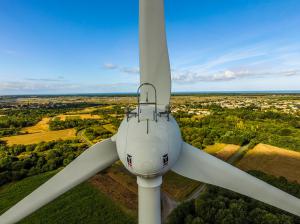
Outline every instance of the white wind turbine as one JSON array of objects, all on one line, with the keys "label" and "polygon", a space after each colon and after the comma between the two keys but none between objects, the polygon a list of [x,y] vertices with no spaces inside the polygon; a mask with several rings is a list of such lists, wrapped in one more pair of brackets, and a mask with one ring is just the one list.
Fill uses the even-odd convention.
[{"label": "white wind turbine", "polygon": [[98,143],[88,149],[56,175],[3,214],[0,218],[0,224],[8,224],[17,222],[53,200],[57,197],[111,165],[119,159],[129,171],[137,176],[138,190],[139,224],[161,224],[161,211],[160,188],[162,181],[162,175],[170,169],[183,176],[206,183],[222,187],[261,201],[296,215],[300,216],[300,200],[204,152],[182,141],[180,131],[176,121],[169,112],[168,106],[170,101],[171,81],[170,68],[166,43],[163,0],[140,0],[139,10],[140,60],[140,81],[141,85],[138,90],[140,94],[137,108],[127,114],[120,126],[116,135],[111,138]]}]

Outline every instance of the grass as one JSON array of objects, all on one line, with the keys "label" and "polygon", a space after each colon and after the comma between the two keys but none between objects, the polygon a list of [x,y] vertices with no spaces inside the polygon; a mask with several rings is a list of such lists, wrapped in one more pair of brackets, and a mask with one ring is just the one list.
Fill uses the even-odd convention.
[{"label": "grass", "polygon": [[64,129],[66,130],[51,131],[47,131],[36,133],[20,135],[12,136],[2,138],[0,139],[6,141],[8,145],[21,144],[26,145],[38,143],[43,141],[45,142],[62,139],[63,140],[72,139],[76,137],[76,133],[75,129]]},{"label": "grass", "polygon": [[300,153],[293,151],[273,146],[264,144],[259,144],[252,149],[248,151],[245,155],[242,160],[240,160],[237,164],[238,167],[246,171],[251,170],[258,170],[271,175],[279,177],[282,176],[286,178],[290,181],[296,181],[300,184]]},{"label": "grass", "polygon": [[118,132],[117,131],[114,125],[110,124],[105,124],[107,125],[103,125],[104,128],[114,134],[114,133]]},{"label": "grass", "polygon": [[[114,203],[106,196],[93,187],[89,183],[85,182],[64,194],[49,204],[40,209],[20,222],[20,224],[36,224],[40,223],[55,224],[66,224],[64,223],[72,224],[87,223],[91,224],[95,223],[112,223],[116,224],[121,223],[136,223],[135,219],[127,215]],[[53,171],[27,178],[18,182],[5,185],[0,188],[0,211],[3,212],[36,188],[54,175],[58,171]]]}]

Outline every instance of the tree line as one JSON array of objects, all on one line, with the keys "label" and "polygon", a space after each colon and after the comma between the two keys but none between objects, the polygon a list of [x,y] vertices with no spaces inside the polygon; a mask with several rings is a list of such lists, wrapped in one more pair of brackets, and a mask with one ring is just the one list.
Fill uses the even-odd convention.
[{"label": "tree line", "polygon": [[64,141],[60,140],[61,141],[42,142],[38,144],[26,145],[20,145],[8,146],[4,143],[0,141],[0,186],[9,182],[19,180],[24,178],[30,176],[49,171],[54,170],[62,166],[66,166],[70,162],[79,155],[87,148],[86,144],[82,143],[78,140],[68,140]]},{"label": "tree line", "polygon": [[[168,224],[300,224],[300,218],[271,206],[253,199],[236,193],[222,188],[209,185],[206,191],[201,194],[197,199],[188,202],[184,202],[171,213],[168,219]],[[283,177],[279,177],[279,178],[267,175],[259,171],[250,171],[249,173],[275,186],[299,198],[300,198],[300,185],[295,182],[289,182]]]},{"label": "tree line", "polygon": [[300,151],[300,118],[292,115],[269,111],[266,112],[251,108],[244,108],[228,109],[215,106],[211,106],[211,114],[201,119],[193,119],[193,115],[186,113],[188,112],[180,111],[174,114],[182,130],[183,139],[189,143],[201,149],[216,142],[243,145],[250,144],[250,148],[259,143],[263,143],[286,148],[291,150]]}]

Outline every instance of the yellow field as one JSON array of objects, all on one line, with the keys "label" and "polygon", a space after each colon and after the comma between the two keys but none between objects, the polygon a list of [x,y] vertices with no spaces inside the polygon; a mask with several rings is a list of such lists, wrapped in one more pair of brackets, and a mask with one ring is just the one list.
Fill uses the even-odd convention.
[{"label": "yellow field", "polygon": [[111,124],[110,124],[103,125],[104,128],[114,134],[115,133],[117,132],[116,128]]},{"label": "yellow field", "polygon": [[242,160],[238,162],[237,166],[245,171],[250,170],[259,170],[264,172],[278,177],[282,176],[286,178],[290,181],[296,181],[300,184],[300,153],[298,152],[288,150],[268,145],[263,144],[259,144],[252,149],[253,150],[248,151]]},{"label": "yellow field", "polygon": [[206,146],[204,149],[204,151],[210,154],[212,154],[216,153],[221,150],[226,146],[226,144],[220,143],[215,143],[217,144]]},{"label": "yellow field", "polygon": [[227,160],[234,154],[238,151],[240,147],[239,145],[227,144],[225,147],[216,153],[214,155],[220,159],[221,159],[225,161]]},{"label": "yellow field", "polygon": [[67,112],[66,114],[85,114],[90,113],[98,109],[99,108],[93,107],[89,107],[82,109],[83,110]]},{"label": "yellow field", "polygon": [[225,161],[229,159],[233,154],[237,152],[240,147],[239,145],[228,144],[220,143],[215,143],[217,144],[207,146],[204,150],[204,151],[217,157],[220,159],[225,160]]},{"label": "yellow field", "polygon": [[20,135],[7,137],[1,138],[1,140],[7,141],[8,146],[9,145],[19,144],[23,144],[25,145],[38,143],[44,141],[46,142],[60,139],[63,140],[72,139],[76,137],[76,133],[75,129],[64,129],[66,130],[52,131],[47,131],[36,133]]},{"label": "yellow field", "polygon": [[86,114],[74,114],[70,115],[59,115],[54,118],[59,118],[60,120],[65,121],[67,119],[77,118],[84,119],[98,119],[102,118],[98,115]]},{"label": "yellow field", "polygon": [[34,133],[38,133],[42,132],[49,131],[49,124],[50,118],[43,118],[42,120],[35,125],[30,127],[23,128],[22,131],[24,133],[32,134]]}]

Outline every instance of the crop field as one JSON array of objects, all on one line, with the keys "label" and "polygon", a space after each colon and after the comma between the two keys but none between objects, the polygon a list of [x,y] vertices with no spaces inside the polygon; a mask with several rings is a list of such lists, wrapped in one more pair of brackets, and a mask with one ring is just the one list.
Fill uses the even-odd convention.
[{"label": "crop field", "polygon": [[[69,191],[23,220],[18,223],[23,224],[41,223],[56,224],[63,224],[88,223],[92,224],[101,223],[136,223],[135,218],[125,213],[120,207],[104,194],[100,192],[93,186],[87,182],[86,182]],[[5,185],[0,188],[0,214],[5,211],[55,174],[58,171],[52,171],[24,179],[16,183],[12,183]]]},{"label": "crop field", "polygon": [[217,157],[221,159],[226,161],[227,160],[235,153],[237,152],[240,147],[239,145],[229,144],[220,143],[216,143],[216,144],[205,147],[204,151]]},{"label": "crop field", "polygon": [[227,145],[223,143],[215,143],[217,144],[206,146],[204,149],[204,151],[210,154],[212,154],[216,153],[221,150],[225,148],[224,147]]},{"label": "crop field", "polygon": [[119,204],[123,211],[137,218],[137,205],[138,207],[137,188],[136,177],[135,177],[127,171],[121,163],[122,162],[117,162],[112,166],[108,168],[104,173],[98,174],[91,178],[89,182],[98,189],[109,197],[118,204]]},{"label": "crop field", "polygon": [[227,144],[224,148],[215,153],[214,155],[220,159],[224,160],[225,161],[227,160],[234,154],[238,151],[240,147],[239,145]]},{"label": "crop field", "polygon": [[67,114],[71,114],[69,115],[74,114],[88,114],[98,109],[97,107],[88,107],[81,110],[77,111],[72,111],[65,113]]},{"label": "crop field", "polygon": [[44,132],[49,131],[49,124],[50,118],[46,117],[48,118],[44,118],[39,122],[35,125],[30,127],[23,128],[22,131],[22,132],[30,134]]},{"label": "crop field", "polygon": [[162,189],[175,199],[179,201],[183,201],[189,195],[200,185],[200,182],[184,177],[171,171],[168,171],[163,177],[163,182]]},{"label": "crop field", "polygon": [[87,114],[80,114],[64,115],[59,115],[54,118],[59,118],[60,120],[65,121],[67,119],[78,119],[76,118],[81,119],[98,119],[102,118],[98,115],[94,115],[86,113]]},{"label": "crop field", "polygon": [[0,139],[6,141],[9,146],[16,144],[21,144],[26,145],[38,143],[43,141],[46,142],[57,140],[64,140],[73,139],[76,137],[76,133],[75,129],[64,129],[66,130],[51,131],[47,131],[29,134],[20,135],[12,136],[2,138]]},{"label": "crop field", "polygon": [[259,170],[268,174],[279,177],[282,176],[286,178],[290,181],[296,181],[300,184],[300,153],[298,152],[263,144],[259,144],[251,150],[247,152],[243,159],[238,162],[237,166],[242,169],[247,171],[250,170]]}]

